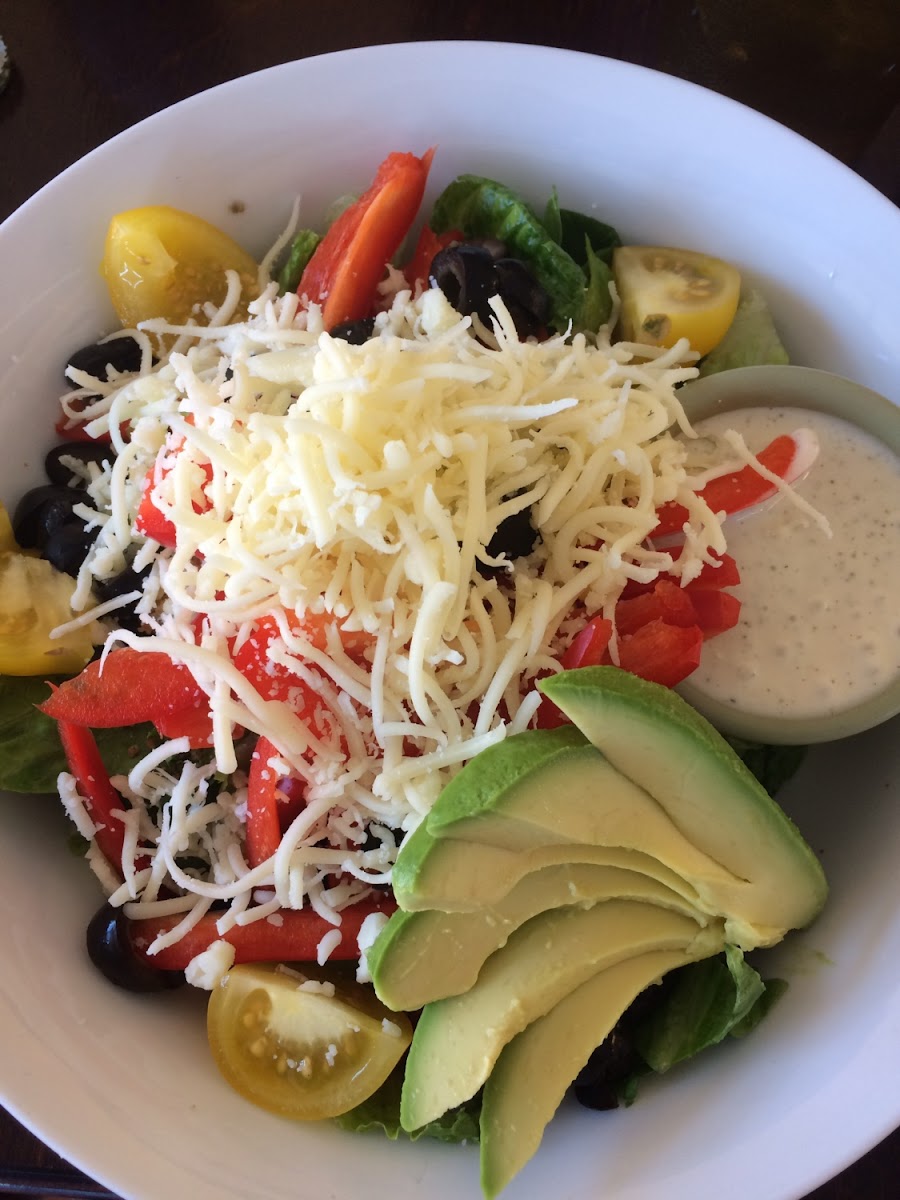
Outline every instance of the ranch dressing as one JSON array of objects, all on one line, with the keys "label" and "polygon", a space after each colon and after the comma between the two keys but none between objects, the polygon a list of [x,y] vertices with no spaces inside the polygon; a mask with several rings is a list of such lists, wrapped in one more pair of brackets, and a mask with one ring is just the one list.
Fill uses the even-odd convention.
[{"label": "ranch dressing", "polygon": [[800,718],[832,715],[875,695],[900,675],[900,459],[877,439],[840,418],[804,409],[759,407],[721,413],[696,424],[697,432],[708,437],[734,428],[756,454],[778,435],[811,428],[819,440],[820,454],[806,476],[794,485],[794,490],[829,520],[832,537],[783,494],[745,513],[729,517],[724,527],[728,549],[737,561],[742,583],[733,592],[742,602],[739,625],[705,643],[700,667],[690,677],[691,686],[721,703],[746,713]]}]

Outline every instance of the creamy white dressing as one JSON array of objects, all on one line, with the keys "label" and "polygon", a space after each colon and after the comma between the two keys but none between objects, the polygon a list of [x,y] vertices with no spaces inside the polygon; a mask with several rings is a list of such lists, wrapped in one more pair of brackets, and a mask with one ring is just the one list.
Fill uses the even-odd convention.
[{"label": "creamy white dressing", "polygon": [[898,677],[900,667],[900,458],[875,438],[850,423],[822,413],[794,408],[751,408],[719,414],[695,425],[700,434],[719,437],[727,428],[736,430],[755,454],[779,434],[810,428],[820,440],[820,457],[793,489],[829,520],[831,538],[784,494],[728,520],[725,529],[729,551],[738,563],[742,582],[734,591],[742,603],[739,625],[705,644],[701,663],[689,682],[712,699],[745,713],[799,718],[828,716],[873,697]]}]

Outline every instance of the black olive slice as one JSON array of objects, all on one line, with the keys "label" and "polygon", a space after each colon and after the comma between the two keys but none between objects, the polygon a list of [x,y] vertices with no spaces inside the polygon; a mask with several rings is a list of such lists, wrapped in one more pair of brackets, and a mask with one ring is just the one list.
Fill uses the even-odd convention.
[{"label": "black olive slice", "polygon": [[133,373],[140,370],[141,362],[141,347],[133,337],[118,337],[102,343],[93,343],[76,350],[68,359],[67,366],[87,373],[106,382],[109,376],[107,367],[111,366],[120,373]]},{"label": "black olive slice", "polygon": [[78,521],[73,512],[73,506],[83,501],[83,494],[80,490],[49,484],[28,491],[20,500],[13,514],[12,522],[14,538],[21,548],[42,550],[48,538],[58,529],[67,524],[73,524]]},{"label": "black olive slice", "polygon": [[138,957],[131,944],[128,919],[122,910],[105,903],[98,911],[89,923],[86,934],[86,948],[91,961],[106,979],[118,987],[133,992],[156,992],[179,987],[185,983],[183,972],[150,967]]},{"label": "black olive slice", "polygon": [[375,317],[368,317],[350,321],[344,322],[332,328],[329,332],[331,337],[343,340],[352,345],[361,345],[368,341],[374,331]]},{"label": "black olive slice", "polygon": [[80,477],[74,476],[70,468],[61,462],[61,458],[72,458],[84,463],[94,463],[101,467],[103,462],[112,462],[116,456],[112,446],[107,443],[84,441],[68,441],[53,447],[46,456],[44,462],[45,471],[51,483],[61,487],[68,487],[73,480],[77,486],[81,485]]}]

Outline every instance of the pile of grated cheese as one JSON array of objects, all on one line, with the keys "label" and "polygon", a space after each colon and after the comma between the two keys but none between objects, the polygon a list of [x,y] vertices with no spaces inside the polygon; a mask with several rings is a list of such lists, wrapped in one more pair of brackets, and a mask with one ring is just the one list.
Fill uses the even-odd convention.
[{"label": "pile of grated cheese", "polygon": [[[141,326],[144,371],[109,384],[81,375],[68,402],[74,412],[87,392],[99,397],[85,412],[91,434],[109,431],[117,454],[111,466],[87,466],[89,503],[79,510],[98,532],[72,598],[79,623],[96,617],[90,586],[131,566],[147,573],[142,590],[123,597],[144,618],[141,635],[115,630],[108,639],[185,663],[209,697],[215,747],[207,762],[180,740],[158,747],[116,784],[127,801],[125,882],[113,878],[95,849],[91,860],[118,904],[134,917],[179,912],[184,918],[156,947],[176,942],[216,901],[225,901],[218,931],[308,904],[337,927],[341,909],[388,881],[400,839],[420,822],[452,775],[481,749],[531,725],[540,701],[534,678],[558,669],[559,655],[590,614],[611,615],[626,580],[651,581],[663,570],[691,578],[725,546],[720,526],[691,489],[680,432],[690,432],[674,388],[697,373],[686,341],[666,352],[609,341],[610,329],[520,343],[507,310],[495,299],[493,331],[474,330],[435,288],[415,297],[401,287],[386,296],[372,339],[357,347],[324,332],[319,309],[266,287],[244,321],[233,320],[240,295],[233,277],[224,306],[181,328],[151,321]],[[278,750],[268,769],[301,780],[307,800],[272,859],[251,871],[243,852],[247,778],[245,741],[235,741],[236,728],[267,737]],[[273,671],[287,667],[319,698],[313,721],[259,694],[230,661],[268,614],[278,625],[267,650]],[[647,546],[658,505],[675,498],[692,511],[685,545],[673,552]],[[532,553],[513,561],[486,550],[503,520],[527,510],[537,535]],[[165,549],[135,531],[135,515],[149,474],[155,504],[177,527],[177,548]],[[60,788],[70,812],[78,817],[78,794],[69,778]]]}]

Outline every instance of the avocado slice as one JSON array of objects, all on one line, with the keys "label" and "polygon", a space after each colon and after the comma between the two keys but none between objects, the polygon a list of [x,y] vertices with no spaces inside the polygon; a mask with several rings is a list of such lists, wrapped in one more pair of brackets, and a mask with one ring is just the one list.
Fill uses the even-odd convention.
[{"label": "avocado slice", "polygon": [[471,1097],[482,1087],[503,1047],[528,1024],[545,1013],[596,972],[637,954],[657,949],[694,949],[701,956],[721,949],[725,942],[721,921],[702,928],[691,917],[652,904],[626,900],[608,900],[586,909],[570,907],[544,912],[528,921],[510,937],[506,945],[487,959],[474,986],[468,992],[428,1004],[419,1018],[407,1060],[401,1099],[401,1126],[413,1132]]},{"label": "avocado slice", "polygon": [[[729,872],[689,841],[654,798],[613,767],[590,742],[572,743],[539,759],[533,752],[545,738],[541,730],[515,735],[483,751],[446,786],[425,821],[428,832],[438,839],[448,837],[523,852],[554,844],[579,843],[636,850],[657,859],[693,884],[701,898],[708,897],[711,911],[723,911],[742,901],[748,889],[745,880]],[[513,771],[521,746],[532,763],[529,773]]]},{"label": "avocado slice", "polygon": [[679,875],[649,855],[637,851],[578,843],[545,845],[525,852],[515,852],[496,846],[432,837],[423,821],[404,841],[392,872],[392,884],[396,900],[403,910],[414,911],[433,908],[448,912],[474,911],[497,903],[530,873],[551,865],[566,863],[588,863],[639,872],[665,885],[688,901],[697,902],[697,890]]},{"label": "avocado slice", "polygon": [[772,799],[716,730],[675,692],[613,667],[590,667],[561,673],[540,682],[539,687],[584,733],[610,763],[658,802],[684,837],[734,875],[747,881],[754,903],[735,905],[731,913],[732,939],[744,948],[778,939],[753,926],[770,924],[775,932],[804,927],[819,913],[828,893],[821,865],[793,823]]},{"label": "avocado slice", "polygon": [[678,949],[648,951],[604,969],[576,988],[547,1013],[533,1022],[504,1047],[485,1085],[482,1102],[480,1155],[482,1189],[487,1200],[492,1200],[537,1151],[545,1129],[572,1082],[597,1046],[603,1042],[622,1014],[642,991],[658,982],[669,971],[705,956],[701,953]]},{"label": "avocado slice", "polygon": [[438,910],[411,912],[395,911],[367,954],[367,964],[375,989],[381,1001],[396,1011],[414,1011],[431,1002],[467,991],[473,986],[487,957],[502,947],[516,929],[543,911],[573,905],[584,907],[614,898],[644,901],[693,916],[697,909],[678,894],[643,874],[611,867],[572,863],[545,867],[524,878],[496,905],[465,913],[445,913]]}]

